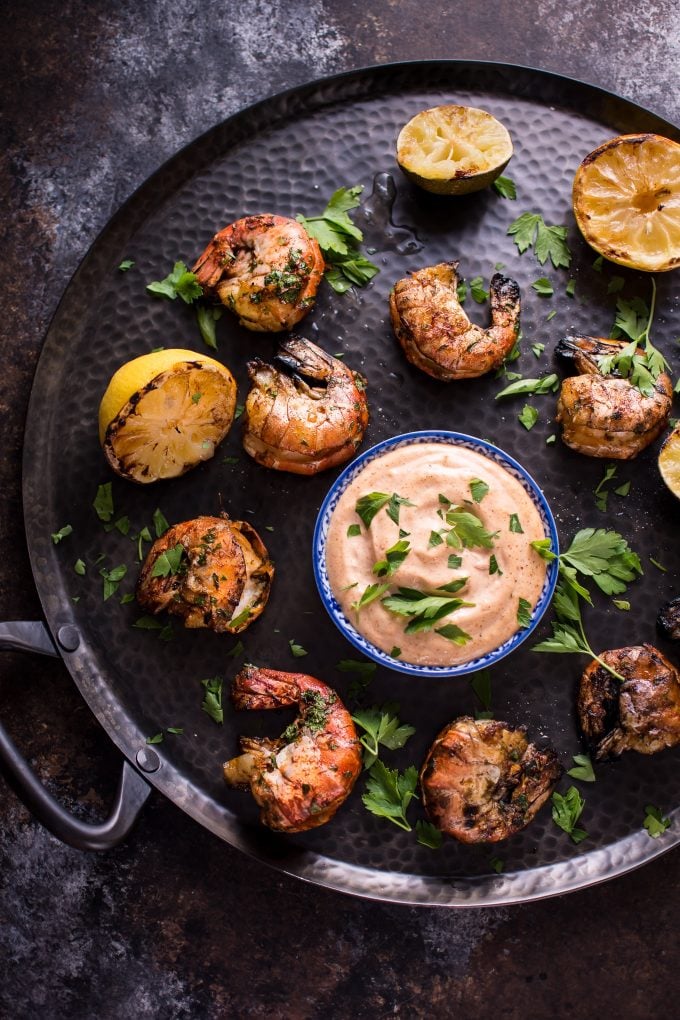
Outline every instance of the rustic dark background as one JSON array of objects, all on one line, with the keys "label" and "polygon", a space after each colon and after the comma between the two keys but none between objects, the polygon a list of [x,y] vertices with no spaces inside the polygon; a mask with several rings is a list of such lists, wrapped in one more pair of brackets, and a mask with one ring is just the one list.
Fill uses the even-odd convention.
[{"label": "rustic dark background", "polygon": [[[23,1018],[404,1016],[531,1017],[612,1014],[636,1019],[667,1011],[680,989],[674,958],[675,922],[680,906],[677,853],[661,858],[641,871],[583,893],[527,906],[470,912],[413,909],[358,901],[287,879],[237,854],[159,797],[153,797],[128,844],[104,856],[84,855],[64,847],[38,826],[0,781],[0,1017]],[[31,381],[45,329],[66,283],[93,239],[120,203],[167,157],[216,122],[256,99],[322,75],[382,61],[435,58],[498,59],[559,71],[610,89],[680,122],[680,14],[674,0],[554,0],[436,5],[432,0],[281,0],[80,2],[27,1],[4,12],[0,48],[2,100],[0,189],[3,199],[0,431],[0,620],[39,617],[23,539],[20,490],[22,432]],[[117,778],[120,761],[59,663],[5,654],[0,662],[0,714],[48,786],[86,816],[105,810]]]}]

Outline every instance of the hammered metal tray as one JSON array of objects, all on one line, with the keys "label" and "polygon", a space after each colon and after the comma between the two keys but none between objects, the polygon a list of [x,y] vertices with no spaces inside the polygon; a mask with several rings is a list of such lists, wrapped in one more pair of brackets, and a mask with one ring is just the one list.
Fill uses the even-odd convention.
[{"label": "hammered metal tray", "polygon": [[[324,285],[316,307],[298,330],[368,376],[371,420],[364,447],[409,429],[446,428],[488,438],[523,463],[543,488],[555,514],[563,546],[581,526],[617,527],[643,557],[645,576],[630,590],[631,612],[624,613],[602,598],[587,616],[587,629],[597,649],[650,640],[672,655],[654,631],[657,606],[677,593],[680,552],[675,536],[678,509],[657,475],[655,447],[619,469],[617,482],[633,482],[627,499],[611,496],[609,513],[598,512],[593,495],[604,464],[545,441],[555,431],[553,395],[530,399],[540,412],[540,422],[528,433],[516,418],[525,400],[494,402],[503,383],[492,375],[465,383],[439,384],[407,364],[392,335],[386,306],[389,287],[409,270],[454,257],[467,281],[480,274],[487,285],[497,263],[522,286],[522,357],[513,367],[530,377],[555,368],[554,345],[568,331],[609,334],[616,298],[607,291],[613,274],[625,277],[625,294],[649,296],[649,277],[624,270],[593,271],[594,257],[574,228],[570,199],[572,174],[583,155],[614,134],[649,129],[680,139],[678,129],[634,105],[593,87],[534,70],[495,64],[436,62],[384,66],[345,74],[271,98],[229,119],[184,149],[144,184],[104,229],[71,282],[51,325],[36,374],[26,429],[23,502],[34,576],[52,633],[67,623],[79,628],[80,646],[63,657],[88,704],[124,755],[134,762],[147,737],[168,726],[184,726],[184,734],[156,745],[161,767],[146,778],[181,808],[229,843],[286,872],[329,887],[385,900],[454,906],[505,903],[565,892],[605,879],[649,860],[680,840],[680,774],[677,749],[647,758],[632,753],[598,770],[598,782],[582,787],[587,802],[582,821],[590,837],[576,848],[553,824],[547,807],[525,831],[495,848],[462,846],[449,839],[437,853],[362,808],[362,782],[331,823],[306,835],[282,837],[260,828],[250,795],[225,789],[220,764],[236,752],[239,733],[277,734],[291,715],[226,711],[222,728],[201,711],[201,679],[221,675],[227,685],[240,663],[227,655],[235,640],[175,627],[171,643],[132,627],[140,608],[102,599],[96,559],[129,567],[120,592],[131,591],[137,574],[136,545],[116,531],[105,533],[91,506],[98,483],[112,480],[96,440],[97,404],[111,374],[123,361],[162,345],[204,350],[191,308],[148,295],[145,284],[166,275],[176,258],[191,263],[217,229],[246,213],[315,214],[340,185],[364,184],[365,204],[356,217],[381,272],[368,287],[339,297]],[[213,460],[178,480],[143,489],[113,478],[115,509],[130,516],[133,532],[148,524],[157,505],[171,522],[224,510],[252,521],[265,538],[278,569],[267,612],[243,635],[247,659],[281,669],[305,669],[347,695],[349,679],[335,665],[354,653],[326,616],[315,589],[309,553],[316,512],[337,470],[310,479],[266,471],[243,454],[237,424]],[[446,102],[480,106],[497,116],[511,131],[516,151],[507,171],[517,183],[518,201],[502,200],[491,189],[462,199],[443,199],[418,191],[401,176],[393,158],[399,128],[420,109]],[[495,717],[527,726],[532,738],[552,742],[566,767],[581,749],[573,706],[582,658],[539,655],[525,645],[492,671]],[[368,701],[398,700],[402,718],[418,729],[405,748],[388,756],[393,767],[419,763],[443,723],[479,708],[466,678],[425,682],[379,668]],[[506,230],[516,215],[530,210],[568,228],[573,260],[570,272],[539,266],[531,252],[520,256]],[[250,334],[226,314],[218,324],[219,356],[237,377],[241,403],[247,391],[246,360],[274,353],[276,337]],[[661,276],[654,339],[671,360],[678,327],[675,277]],[[645,805],[652,802],[673,816],[673,826],[655,841],[642,828]],[[546,301],[533,291],[530,283],[545,274],[553,281],[555,297]],[[54,547],[49,534],[69,520],[74,537]],[[467,312],[484,325],[488,311],[467,298]],[[309,651],[304,660],[291,657],[290,638]],[[85,579],[72,571],[77,556],[89,564]],[[496,876],[489,857],[502,858],[505,871]],[[127,274],[116,269],[125,257],[136,262]],[[664,574],[648,562],[650,554],[667,568]],[[538,361],[530,348],[546,344]],[[575,298],[564,292],[573,276]],[[548,634],[547,616],[536,636]]]}]

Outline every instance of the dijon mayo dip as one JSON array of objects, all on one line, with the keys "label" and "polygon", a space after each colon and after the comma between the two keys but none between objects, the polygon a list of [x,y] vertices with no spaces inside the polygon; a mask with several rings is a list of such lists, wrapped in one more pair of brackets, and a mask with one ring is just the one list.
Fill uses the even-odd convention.
[{"label": "dijon mayo dip", "polygon": [[407,663],[440,666],[463,664],[496,649],[528,622],[545,580],[546,564],[530,543],[547,537],[537,508],[523,486],[504,467],[474,451],[453,444],[426,442],[395,447],[368,463],[342,494],[331,517],[326,545],[326,565],[330,586],[349,622],[375,646]]}]

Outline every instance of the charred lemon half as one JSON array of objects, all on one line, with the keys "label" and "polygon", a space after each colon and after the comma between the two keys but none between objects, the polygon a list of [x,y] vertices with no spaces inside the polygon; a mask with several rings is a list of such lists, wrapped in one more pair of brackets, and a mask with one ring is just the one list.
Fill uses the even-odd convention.
[{"label": "charred lemon half", "polygon": [[491,184],[502,172],[513,154],[512,140],[506,127],[488,112],[472,107],[452,105],[442,105],[422,111],[410,120],[402,129],[397,140],[397,162],[406,175],[424,190],[440,194],[461,195],[477,191]]},{"label": "charred lemon half", "polygon": [[99,412],[99,433],[104,452],[113,470],[123,477],[142,484],[179,476],[203,461],[210,459],[232,424],[236,403],[236,383],[230,371],[214,359],[184,349],[169,349],[147,354],[127,362],[113,376],[101,401]]},{"label": "charred lemon half", "polygon": [[676,427],[668,436],[664,442],[658,457],[658,465],[661,476],[666,485],[675,496],[680,498],[680,427]]},{"label": "charred lemon half", "polygon": [[603,144],[586,156],[576,172],[573,187],[573,212],[580,230],[588,244],[607,259],[622,266],[649,272],[667,271],[680,266],[680,144],[657,134],[620,135]]}]

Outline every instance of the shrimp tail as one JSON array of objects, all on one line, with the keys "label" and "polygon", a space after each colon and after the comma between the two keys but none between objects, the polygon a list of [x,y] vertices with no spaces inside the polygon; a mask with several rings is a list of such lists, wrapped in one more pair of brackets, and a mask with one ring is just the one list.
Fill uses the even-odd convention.
[{"label": "shrimp tail", "polygon": [[334,359],[319,348],[312,344],[303,337],[292,335],[280,343],[275,362],[285,369],[289,369],[297,375],[310,380],[326,382],[332,374]]},{"label": "shrimp tail", "polygon": [[286,707],[298,703],[300,696],[300,689],[296,681],[297,675],[258,667],[247,663],[233,681],[231,695],[234,706],[238,709],[266,710]]},{"label": "shrimp tail", "polygon": [[581,334],[563,336],[556,346],[556,354],[563,359],[573,361],[577,371],[581,374],[594,374],[599,373],[599,358],[618,353],[625,345],[619,341],[602,338]]},{"label": "shrimp tail", "polygon": [[517,331],[519,322],[520,300],[520,288],[516,281],[499,273],[495,273],[489,285],[491,317],[493,326],[513,326]]}]

